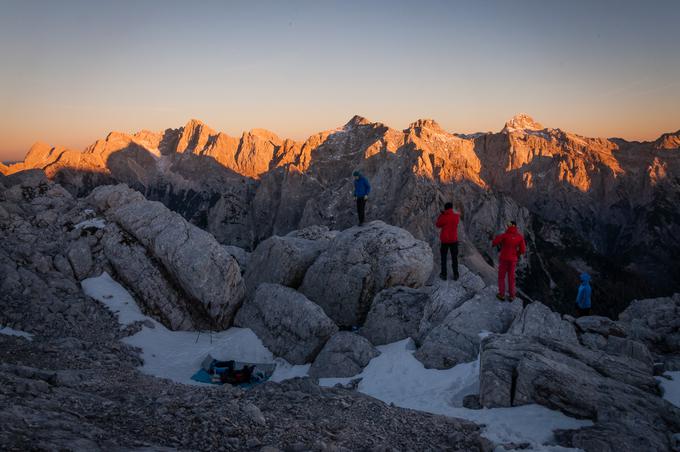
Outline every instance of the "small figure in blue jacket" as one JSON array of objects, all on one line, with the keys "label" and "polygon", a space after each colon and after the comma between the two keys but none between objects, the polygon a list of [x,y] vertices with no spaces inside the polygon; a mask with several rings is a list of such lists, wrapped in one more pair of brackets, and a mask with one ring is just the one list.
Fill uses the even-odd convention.
[{"label": "small figure in blue jacket", "polygon": [[359,223],[360,226],[363,225],[365,218],[365,208],[368,195],[371,191],[371,187],[367,179],[358,171],[353,171],[354,183],[354,196],[356,200],[357,204],[357,208]]},{"label": "small figure in blue jacket", "polygon": [[577,315],[578,317],[590,315],[591,305],[591,296],[590,275],[584,272],[580,275],[581,283],[579,287],[577,296],[576,300],[577,310]]}]

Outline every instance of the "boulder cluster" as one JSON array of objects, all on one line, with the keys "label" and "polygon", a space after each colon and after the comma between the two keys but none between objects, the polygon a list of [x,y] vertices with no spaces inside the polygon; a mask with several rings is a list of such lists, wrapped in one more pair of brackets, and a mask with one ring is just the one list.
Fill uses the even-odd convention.
[{"label": "boulder cluster", "polygon": [[[146,320],[121,328],[114,312],[84,294],[79,281],[106,271],[131,292],[143,311],[173,330],[223,328],[241,317],[262,324],[258,334],[287,334],[285,344],[296,344],[290,351],[269,346],[280,356],[316,363],[311,373],[320,376],[341,372],[357,373],[376,353],[367,340],[350,332],[341,332],[320,307],[295,290],[280,284],[263,283],[246,298],[246,285],[241,272],[247,273],[249,256],[240,249],[220,245],[207,234],[124,186],[103,187],[84,200],[75,198],[58,185],[48,181],[40,170],[0,178],[0,329],[7,327],[30,334],[28,338],[0,333],[0,450],[192,450],[257,451],[306,450],[327,451],[419,449],[444,450],[454,443],[459,450],[489,450],[490,443],[480,436],[480,428],[471,422],[393,407],[349,389],[320,387],[313,379],[292,379],[281,383],[267,382],[247,391],[230,386],[204,387],[181,384],[140,373],[140,352],[121,340],[154,325]],[[291,313],[289,302],[313,312],[309,318],[296,314],[303,328],[286,324],[285,316]],[[279,311],[282,330],[274,329],[269,310],[258,311],[260,300]],[[296,237],[316,240],[328,233],[311,228]],[[346,351],[358,349],[356,343],[364,343],[356,361],[347,362]],[[187,273],[180,279],[175,272]]]},{"label": "boulder cluster", "polygon": [[[85,198],[76,198],[35,170],[0,178],[0,228],[6,238],[0,247],[1,324],[59,340],[60,347],[84,350],[101,340],[92,329],[101,328],[111,360],[121,353],[132,367],[137,362],[129,349],[110,349],[120,333],[110,326],[111,315],[95,303],[89,303],[76,282],[107,270],[134,295],[144,312],[173,330],[223,329],[232,326],[250,328],[271,352],[293,364],[309,364],[311,378],[357,376],[379,352],[378,346],[409,338],[415,343],[414,355],[426,368],[445,369],[478,359],[480,363],[479,393],[465,397],[465,406],[487,408],[537,404],[595,422],[592,427],[555,432],[559,445],[587,450],[670,450],[680,429],[680,410],[662,398],[658,380],[663,372],[680,370],[680,294],[666,298],[634,301],[616,320],[597,316],[575,318],[557,313],[541,302],[499,302],[495,297],[497,288],[463,265],[457,282],[433,280],[433,256],[430,246],[403,229],[378,221],[340,231],[314,226],[262,240],[252,252],[218,243],[214,237],[157,202],[149,201],[126,185],[100,186]],[[0,377],[20,386],[28,378],[32,393],[41,394],[69,376],[48,375],[14,366],[0,369]],[[257,409],[238,402],[235,406],[260,426],[270,421]],[[306,390],[293,390],[304,400],[326,397],[305,385]],[[473,448],[482,448],[469,429],[461,441]],[[269,401],[280,396],[275,388],[267,397],[268,385],[258,393]]]}]

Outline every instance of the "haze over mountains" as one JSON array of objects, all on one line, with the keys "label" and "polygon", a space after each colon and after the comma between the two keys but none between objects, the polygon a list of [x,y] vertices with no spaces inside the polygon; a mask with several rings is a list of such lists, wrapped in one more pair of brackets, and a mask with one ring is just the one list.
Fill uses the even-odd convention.
[{"label": "haze over mountains", "polygon": [[587,138],[556,128],[547,128],[523,113],[509,120],[498,133],[458,134],[446,132],[434,120],[420,119],[401,131],[356,115],[343,127],[314,134],[303,142],[281,138],[264,129],[254,129],[236,138],[214,130],[196,119],[182,127],[161,132],[141,131],[132,135],[113,131],[81,152],[36,142],[22,163],[0,167],[0,173],[9,174],[29,168],[43,168],[48,176],[79,196],[99,185],[121,181],[178,212],[193,223],[211,232],[220,242],[252,249],[267,237],[318,224],[341,230],[355,223],[350,172],[360,168],[373,183],[368,212],[369,219],[381,219],[409,230],[416,237],[434,244],[437,238],[433,222],[444,201],[453,200],[463,209],[463,262],[492,280],[494,252],[487,237],[501,230],[506,221],[514,218],[528,237],[529,258],[521,264],[521,286],[531,295],[565,312],[570,309],[579,271],[593,272],[597,313],[620,312],[633,297],[666,295],[680,289],[680,131],[668,133],[651,142],[631,142],[620,139]]}]

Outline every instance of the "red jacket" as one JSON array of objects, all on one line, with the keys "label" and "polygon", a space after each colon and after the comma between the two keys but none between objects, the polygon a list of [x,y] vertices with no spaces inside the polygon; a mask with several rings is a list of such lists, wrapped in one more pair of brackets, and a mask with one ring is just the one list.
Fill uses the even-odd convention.
[{"label": "red jacket", "polygon": [[440,238],[441,243],[454,243],[458,242],[458,226],[461,214],[453,212],[453,209],[448,209],[441,213],[436,222],[436,227],[441,229]]},{"label": "red jacket", "polygon": [[500,256],[499,259],[502,260],[517,262],[519,256],[526,252],[526,246],[524,238],[517,230],[517,226],[509,226],[505,233],[499,235],[494,238],[492,244],[494,246],[501,246]]}]

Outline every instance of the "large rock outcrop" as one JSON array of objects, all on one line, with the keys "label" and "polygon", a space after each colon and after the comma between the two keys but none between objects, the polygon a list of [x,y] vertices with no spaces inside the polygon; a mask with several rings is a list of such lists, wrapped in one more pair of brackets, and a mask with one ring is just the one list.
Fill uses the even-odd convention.
[{"label": "large rock outcrop", "polygon": [[400,286],[384,289],[377,294],[373,301],[365,322],[359,333],[367,338],[373,345],[381,345],[416,336],[426,305],[431,301],[426,291]]},{"label": "large rock outcrop", "polygon": [[207,315],[219,327],[229,326],[245,295],[245,288],[237,262],[210,234],[190,224],[179,215],[169,210],[162,203],[148,201],[139,193],[122,184],[115,186],[102,186],[94,190],[86,200],[93,206],[100,210],[109,221],[115,222],[118,226],[146,248],[153,257],[158,260],[187,296],[199,303]]},{"label": "large rock outcrop", "polygon": [[[464,266],[460,265],[461,272],[459,281],[449,281],[445,282],[438,279],[434,280],[433,284],[423,288],[427,293],[430,300],[425,306],[423,315],[415,339],[418,344],[422,344],[426,336],[437,326],[442,323],[447,316],[454,310],[473,297],[476,293],[481,292],[484,287],[483,281],[475,274]],[[466,284],[467,280],[471,284]]]},{"label": "large rock outcrop", "polygon": [[521,314],[517,317],[508,330],[508,334],[513,334],[544,337],[576,344],[579,342],[573,325],[558,314],[540,302],[533,302],[524,308]]},{"label": "large rock outcrop", "polygon": [[313,240],[291,236],[273,236],[260,243],[250,257],[249,268],[245,276],[245,281],[249,292],[255,291],[262,282],[279,284],[297,289],[301,284],[308,269],[320,254],[328,246],[329,240]]},{"label": "large rock outcrop", "polygon": [[522,302],[518,299],[510,303],[498,301],[493,295],[493,288],[490,289],[463,304],[454,310],[437,326],[429,332],[416,352],[414,356],[428,368],[444,369],[452,367],[459,363],[472,361],[479,355],[480,335],[487,333],[505,333],[522,310]]},{"label": "large rock outcrop", "polygon": [[649,450],[668,450],[673,432],[680,431],[680,411],[659,396],[657,383],[648,370],[639,361],[593,351],[575,344],[545,338],[506,334],[487,337],[482,344],[480,371],[480,401],[484,407],[505,407],[536,403],[562,411],[571,416],[594,419],[596,423],[594,427],[573,431],[560,432],[559,437],[565,445],[591,450],[626,451]]},{"label": "large rock outcrop", "polygon": [[236,315],[235,324],[241,327],[250,328],[274,354],[281,357],[294,364],[301,364],[312,362],[327,341],[338,329],[331,319],[325,314],[321,308],[293,289],[275,284],[263,283],[258,286],[253,296],[246,301]]},{"label": "large rock outcrop", "polygon": [[425,283],[432,270],[433,258],[430,247],[424,242],[414,239],[412,235],[404,230],[376,220],[361,227],[354,227],[341,232],[331,242],[329,246],[308,269],[300,289],[308,298],[320,305],[329,316],[341,326],[355,326],[363,324],[374,297],[380,290],[398,285],[412,287],[418,287]]},{"label": "large rock outcrop", "polygon": [[372,359],[379,355],[379,351],[365,338],[353,333],[344,331],[340,331],[331,337],[318,355],[310,368],[309,375],[316,378],[337,377],[350,377],[359,374],[370,361]]},{"label": "large rock outcrop", "polygon": [[574,322],[578,336],[579,342],[584,346],[594,350],[600,350],[610,354],[623,356],[637,360],[644,364],[651,372],[654,365],[654,359],[646,344],[634,338],[629,337],[624,324],[620,322],[616,322],[606,317],[600,316],[587,316],[576,319]]},{"label": "large rock outcrop", "polygon": [[639,300],[634,300],[625,311],[620,314],[618,324],[626,333],[629,338],[643,342],[655,355],[668,363],[668,370],[680,370],[680,293],[669,297]]},{"label": "large rock outcrop", "polygon": [[224,247],[227,253],[231,255],[237,262],[241,270],[242,276],[246,271],[251,257],[251,253],[240,247],[232,245],[225,245]]},{"label": "large rock outcrop", "polygon": [[327,242],[327,243],[334,239],[339,233],[339,231],[329,229],[328,227],[320,225],[312,225],[301,229],[292,231],[285,235],[287,237],[291,237],[309,240]]},{"label": "large rock outcrop", "polygon": [[146,248],[114,224],[108,224],[102,239],[103,251],[106,257],[114,269],[117,278],[134,293],[137,302],[145,313],[152,316],[172,330],[185,330],[209,328],[211,324],[210,319],[203,316],[199,304],[195,303],[182,292],[175,287],[166,277],[166,273],[159,263],[148,256]]}]

